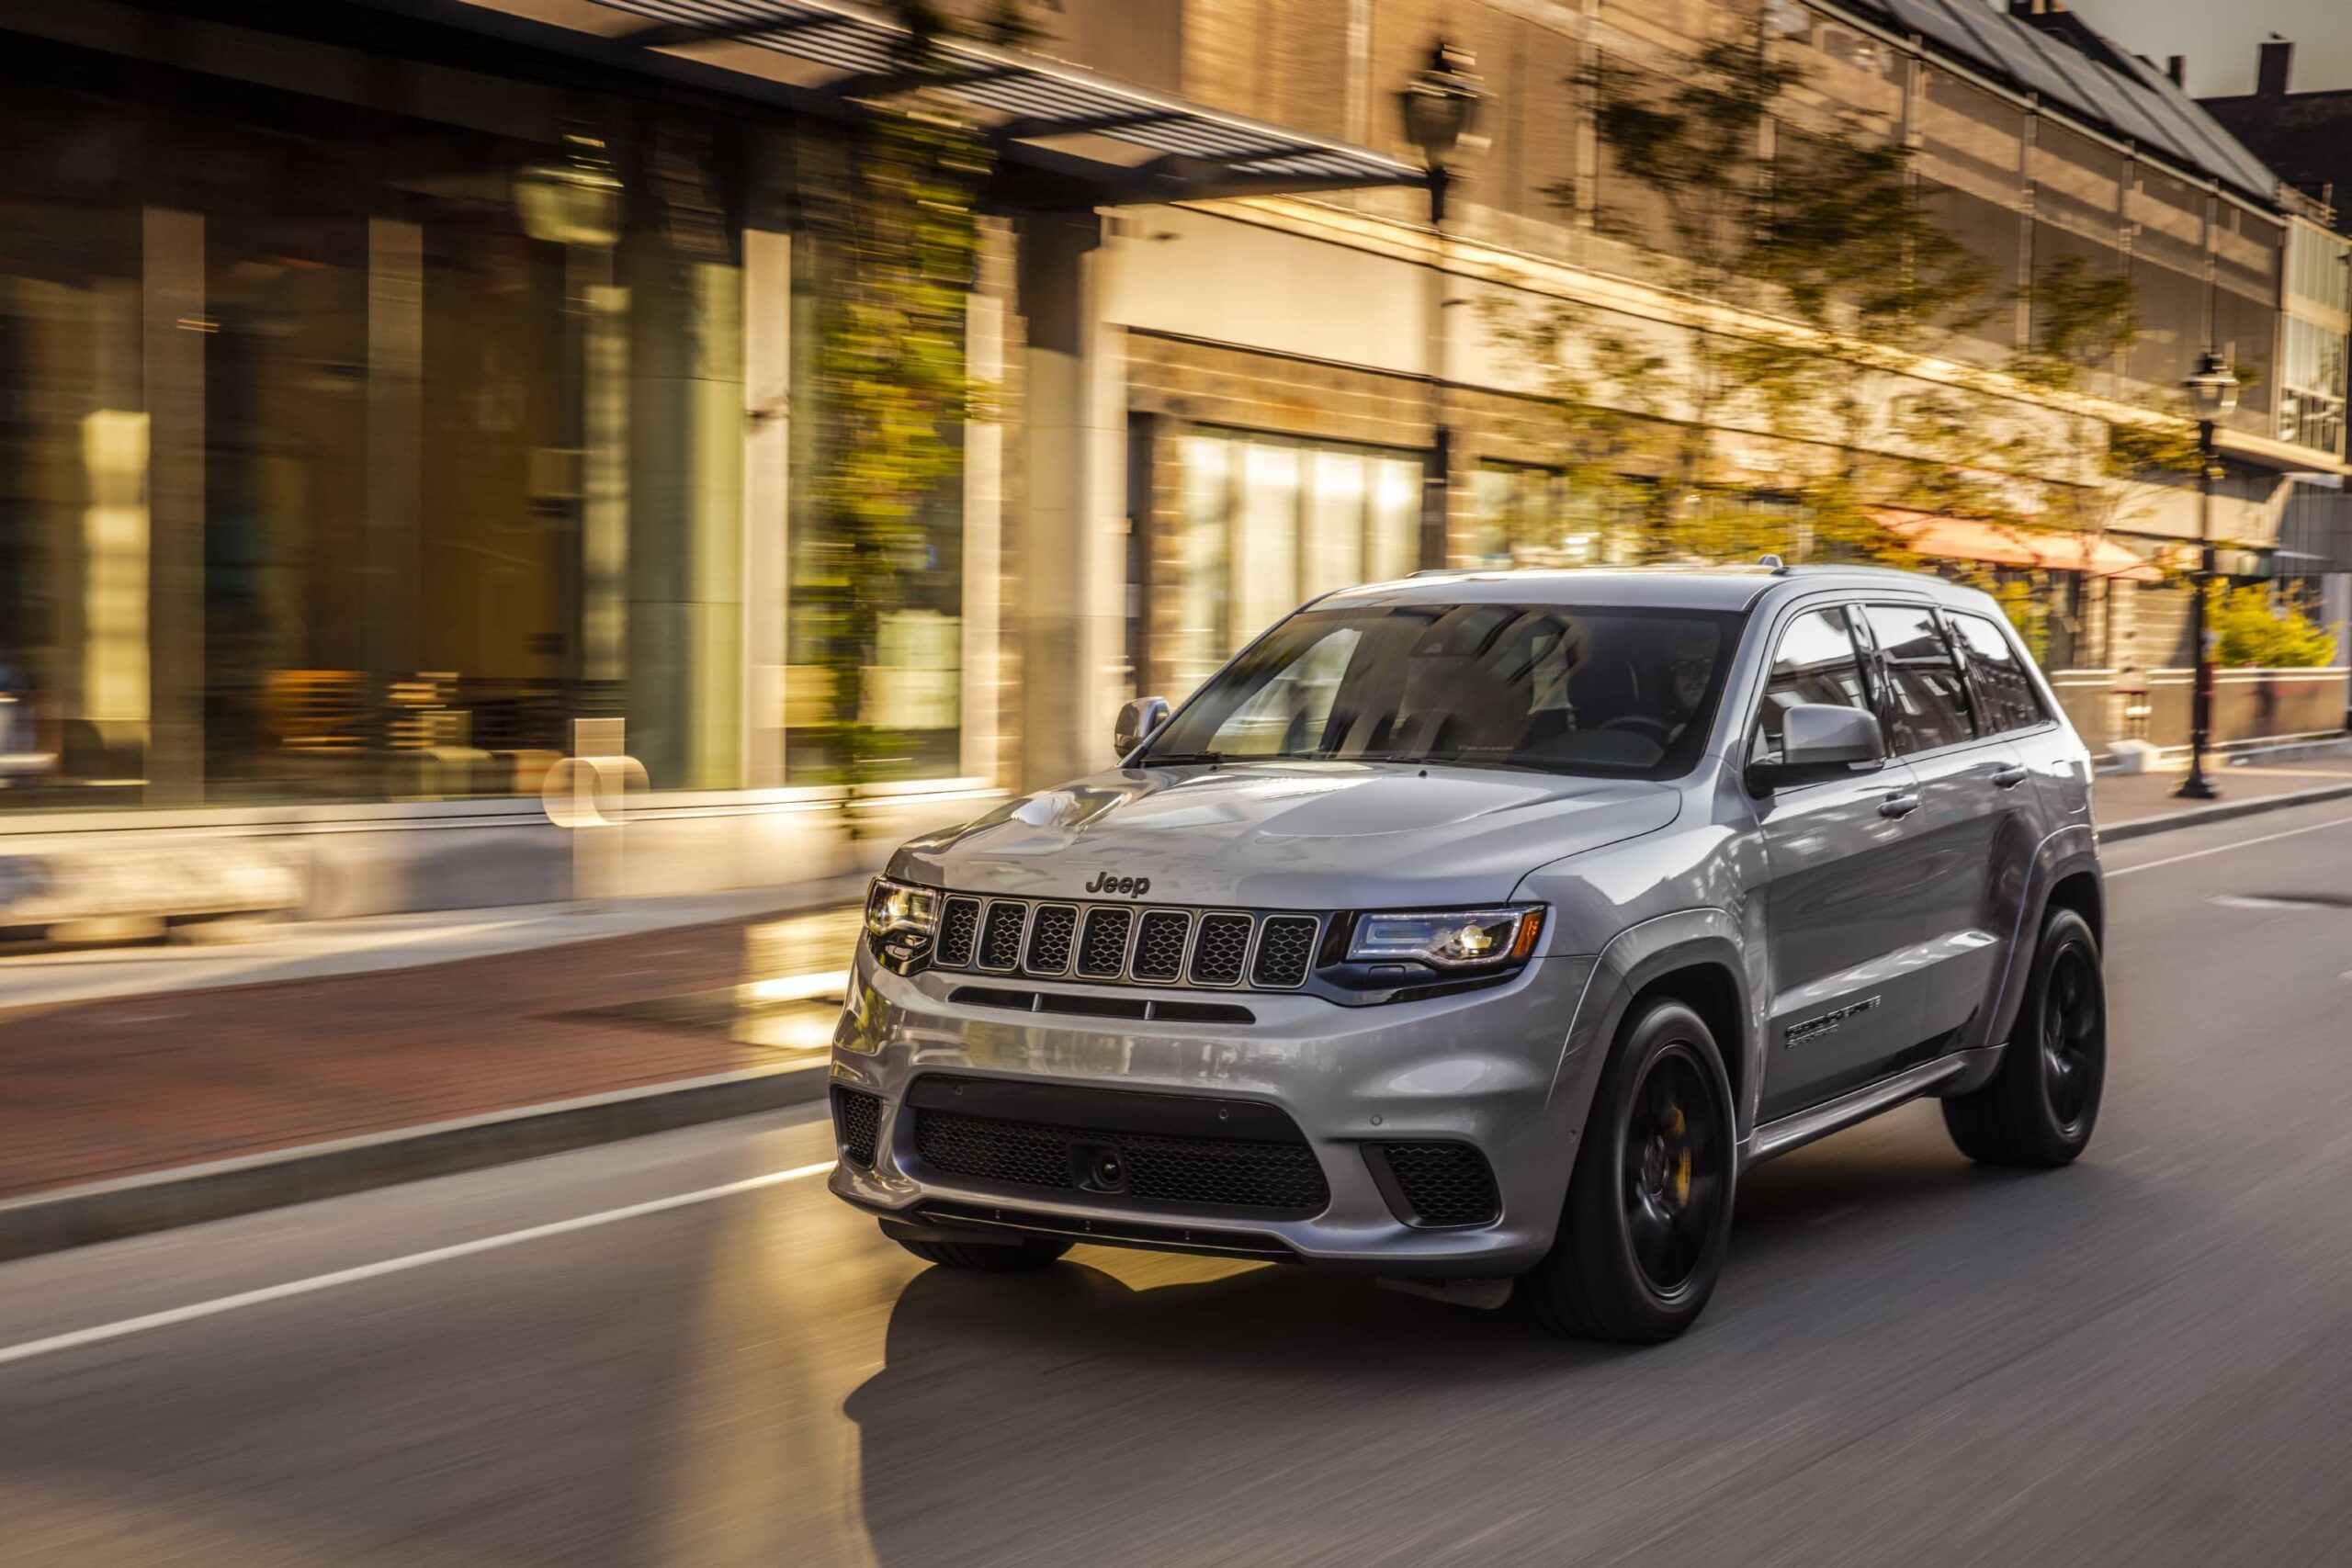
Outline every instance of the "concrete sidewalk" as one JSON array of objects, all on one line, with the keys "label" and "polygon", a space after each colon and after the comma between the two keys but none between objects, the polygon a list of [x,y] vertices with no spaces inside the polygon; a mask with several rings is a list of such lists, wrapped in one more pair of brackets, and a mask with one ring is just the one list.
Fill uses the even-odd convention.
[{"label": "concrete sidewalk", "polygon": [[[855,936],[857,885],[847,881],[760,895],[758,912],[696,900],[657,900],[588,915],[547,907],[275,928],[246,945],[218,950],[124,949],[0,957],[0,1258],[75,1245],[808,1100],[822,1096],[826,1049]],[[2219,770],[2219,806],[2176,801],[2179,773],[2100,777],[2095,787],[2103,835],[2125,839],[2352,792],[2352,756]]]}]

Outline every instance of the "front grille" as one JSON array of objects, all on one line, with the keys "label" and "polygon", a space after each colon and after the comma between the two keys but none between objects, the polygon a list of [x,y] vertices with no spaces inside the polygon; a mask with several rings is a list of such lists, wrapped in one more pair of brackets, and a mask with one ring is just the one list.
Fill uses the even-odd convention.
[{"label": "front grille", "polygon": [[977,963],[981,969],[1010,973],[1018,966],[1023,931],[1029,908],[1019,900],[994,900],[989,904],[982,924]]},{"label": "front grille", "polygon": [[1085,917],[1077,968],[1080,976],[1097,979],[1118,979],[1125,974],[1126,947],[1134,919],[1132,908],[1115,907],[1089,909]]},{"label": "front grille", "polygon": [[1319,921],[1306,916],[1270,916],[1263,922],[1251,971],[1252,985],[1267,988],[1289,988],[1303,984],[1310,967]]},{"label": "front grille", "polygon": [[836,1087],[831,1089],[832,1110],[839,1145],[849,1161],[870,1169],[876,1163],[883,1103],[879,1097],[863,1091]]},{"label": "front grille", "polygon": [[976,948],[980,915],[980,901],[968,897],[953,897],[944,902],[933,962],[946,967],[961,969],[970,967]]},{"label": "front grille", "polygon": [[1130,976],[1135,980],[1152,983],[1174,983],[1181,975],[1192,916],[1182,910],[1152,909],[1142,914],[1130,966]]},{"label": "front grille", "polygon": [[[1078,1090],[1072,1098],[1098,1111],[1112,1111],[1119,1100],[1157,1100],[1163,1103],[1134,1112],[1130,1122],[1159,1122],[1159,1130],[1061,1124],[1059,1121],[1025,1121],[913,1104],[915,1149],[929,1170],[943,1176],[1059,1192],[1083,1192],[1091,1201],[1204,1209],[1232,1209],[1303,1217],[1320,1213],[1330,1198],[1320,1165],[1292,1122],[1270,1107],[1243,1108],[1255,1115],[1228,1124],[1243,1134],[1272,1122],[1278,1136],[1221,1137],[1165,1130],[1170,1117],[1197,1117],[1176,1125],[1199,1125],[1216,1114],[1216,1104],[1176,1097],[1108,1096],[1097,1102]],[[1121,1175],[1115,1185],[1104,1186],[1098,1177],[1106,1155],[1114,1157]],[[954,1090],[935,1088],[928,1098],[944,1098]]]},{"label": "front grille", "polygon": [[944,900],[933,966],[943,970],[1146,985],[1271,990],[1297,989],[1311,973],[1323,920],[1317,915],[1193,909],[1168,906],[1094,905],[951,895]]},{"label": "front grille", "polygon": [[1201,918],[1188,972],[1190,983],[1196,986],[1225,987],[1240,983],[1252,925],[1251,918],[1244,913],[1206,913]]},{"label": "front grille", "polygon": [[1046,976],[1062,974],[1069,967],[1078,910],[1071,905],[1049,904],[1038,906],[1030,922],[1029,935],[1023,965],[1026,973]]},{"label": "front grille", "polygon": [[[1435,1227],[1472,1226],[1492,1223],[1499,1214],[1499,1197],[1489,1165],[1479,1152],[1466,1145],[1453,1143],[1396,1143],[1367,1145],[1367,1156],[1373,1164],[1376,1179],[1394,1207],[1402,1204],[1399,1217],[1418,1225]],[[1389,1180],[1378,1180],[1384,1168]]]}]

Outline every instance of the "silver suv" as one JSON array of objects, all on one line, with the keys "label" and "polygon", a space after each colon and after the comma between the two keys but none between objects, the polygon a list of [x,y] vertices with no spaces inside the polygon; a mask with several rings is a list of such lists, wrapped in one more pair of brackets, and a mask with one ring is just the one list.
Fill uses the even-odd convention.
[{"label": "silver suv", "polygon": [[1990,597],[1927,577],[1874,569],[1785,569],[1433,574],[1329,594],[1269,629],[1176,710],[1147,698],[1119,716],[1116,767],[904,845],[877,881],[831,1064],[839,1196],[878,1215],[888,1235],[933,1263],[987,1270],[1048,1264],[1078,1241],[1357,1269],[1421,1292],[1493,1305],[1513,1292],[1554,1329],[1626,1342],[1668,1338],[1696,1318],[1719,1274],[1738,1175],[1757,1163],[1919,1096],[1936,1096],[1959,1149],[1996,1165],[2063,1166],[2088,1142],[2103,1081],[2102,897],[2085,750]]}]

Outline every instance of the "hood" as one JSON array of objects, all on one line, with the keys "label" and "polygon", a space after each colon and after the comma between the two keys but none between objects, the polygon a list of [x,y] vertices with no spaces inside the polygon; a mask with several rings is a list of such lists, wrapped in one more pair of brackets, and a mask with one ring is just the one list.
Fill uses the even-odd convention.
[{"label": "hood", "polygon": [[1679,793],[1660,784],[1485,770],[1387,764],[1311,763],[1116,770],[1015,800],[971,823],[914,839],[893,857],[891,874],[949,890],[1084,900],[1101,898],[1263,908],[1369,908],[1502,901],[1534,866],[1667,827],[1679,812]]}]

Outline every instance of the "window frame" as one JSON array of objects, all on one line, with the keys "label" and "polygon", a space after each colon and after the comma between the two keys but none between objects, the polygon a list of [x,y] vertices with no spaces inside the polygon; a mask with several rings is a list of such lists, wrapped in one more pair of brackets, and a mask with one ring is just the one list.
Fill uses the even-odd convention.
[{"label": "window frame", "polygon": [[1946,638],[1958,654],[1971,704],[1980,716],[1985,711],[1975,671],[1976,656],[1957,625],[1962,617],[1989,625],[2017,661],[2037,716],[2034,723],[1979,735],[1979,740],[1996,740],[2040,733],[2054,727],[2056,720],[2035,676],[2031,656],[2004,618],[1972,611],[1939,608],[1939,616],[1946,624]]},{"label": "window frame", "polygon": [[[1806,615],[1834,611],[1841,616],[1867,702],[1864,710],[1881,724],[1883,750],[1876,772],[1902,760],[1894,750],[1883,709],[1884,681],[1876,664],[1874,641],[1870,637],[1866,621],[1855,614],[1863,602],[1856,597],[1840,597],[1796,602],[1770,630],[1770,642],[1762,658],[1749,715],[1738,739],[1737,763],[1743,774],[1760,760],[1754,754],[1766,705],[1770,702],[1773,671],[1781,649],[1792,627]],[[1826,778],[1778,786],[1777,794],[1840,781]]]},{"label": "window frame", "polygon": [[[1853,607],[1863,612],[1859,623],[1870,648],[1879,716],[1890,759],[1910,761],[1935,757],[1984,744],[2013,732],[1990,735],[1982,732],[1979,707],[1974,690],[1968,681],[1964,654],[1958,646],[1942,605],[1930,599],[1915,600],[1866,595],[1853,601]],[[1908,752],[1900,750],[1893,702],[1893,682],[1886,672],[1896,661],[1879,642],[1867,613],[1872,607],[1928,611],[1958,679],[1963,715],[1972,731],[1966,738]]]}]

